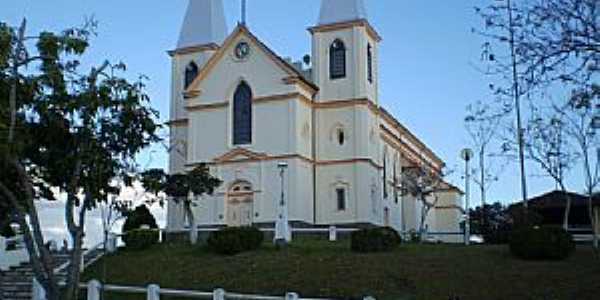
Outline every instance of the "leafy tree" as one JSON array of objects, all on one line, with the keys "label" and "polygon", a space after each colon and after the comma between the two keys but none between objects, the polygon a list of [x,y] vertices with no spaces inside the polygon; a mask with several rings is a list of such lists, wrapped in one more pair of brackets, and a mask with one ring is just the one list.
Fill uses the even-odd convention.
[{"label": "leafy tree", "polygon": [[[155,123],[158,113],[149,107],[149,99],[145,92],[144,78],[131,82],[120,76],[125,70],[125,64],[112,64],[106,61],[86,72],[82,73],[79,58],[85,53],[95,26],[93,20],[81,28],[68,29],[61,33],[43,32],[34,36],[26,35],[26,21],[16,29],[0,23],[0,103],[1,111],[0,164],[5,176],[0,178],[0,203],[12,213],[22,229],[36,279],[45,289],[49,300],[78,298],[81,259],[87,212],[120,192],[123,186],[114,182],[125,182],[128,187],[137,172],[136,155],[147,146],[159,140],[155,132],[160,128]],[[73,245],[66,283],[65,294],[61,296],[50,253],[45,247],[39,217],[34,202],[41,200],[56,200],[51,188],[66,193],[65,220]]]},{"label": "leafy tree", "polygon": [[193,208],[201,197],[205,195],[212,195],[215,189],[219,187],[223,182],[219,179],[212,176],[209,169],[206,165],[202,164],[186,173],[176,174],[167,174],[161,169],[154,169],[146,171],[142,175],[142,183],[145,190],[155,195],[155,200],[162,204],[167,200],[173,201],[177,204],[182,206],[184,210],[186,218],[190,227],[190,240],[193,245],[197,242],[197,227],[195,218],[193,212]]}]

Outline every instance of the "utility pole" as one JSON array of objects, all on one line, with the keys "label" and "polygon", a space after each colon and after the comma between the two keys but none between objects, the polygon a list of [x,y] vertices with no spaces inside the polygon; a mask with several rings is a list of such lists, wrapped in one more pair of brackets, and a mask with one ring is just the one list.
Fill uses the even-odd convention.
[{"label": "utility pole", "polygon": [[513,13],[511,0],[507,0],[507,7],[509,22],[509,42],[511,54],[512,64],[513,88],[514,98],[516,113],[517,132],[520,170],[522,199],[523,203],[523,207],[526,213],[528,209],[527,182],[526,176],[524,152],[524,141],[521,116],[520,93],[518,73],[515,46],[515,35]]}]

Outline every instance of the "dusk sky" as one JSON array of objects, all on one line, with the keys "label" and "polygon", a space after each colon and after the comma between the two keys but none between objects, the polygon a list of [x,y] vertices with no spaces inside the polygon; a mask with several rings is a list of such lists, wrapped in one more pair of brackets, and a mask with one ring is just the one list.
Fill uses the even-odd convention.
[{"label": "dusk sky", "polygon": [[[489,80],[472,66],[480,63],[482,38],[471,32],[471,27],[481,27],[481,19],[475,15],[473,7],[486,5],[492,1],[478,0],[443,1],[437,0],[402,1],[392,0],[366,0],[370,22],[383,38],[380,56],[380,103],[447,162],[448,168],[456,170],[450,181],[460,187],[465,186],[461,177],[463,167],[458,154],[468,141],[464,126],[465,106],[489,96],[488,87]],[[154,107],[160,110],[162,122],[167,120],[170,89],[170,59],[166,52],[175,47],[186,6],[187,0],[160,1],[156,0],[114,0],[92,1],[69,0],[36,1],[30,0],[4,0],[0,20],[16,26],[23,17],[27,17],[29,35],[42,30],[58,30],[82,24],[85,17],[93,16],[99,21],[98,36],[93,38],[89,52],[85,55],[84,62],[100,64],[104,59],[126,62],[129,76],[145,75],[149,76],[148,89]],[[307,27],[314,25],[318,17],[320,0],[248,0],[248,26],[261,40],[283,57],[289,56],[297,60],[311,51],[310,36]],[[519,198],[519,183],[516,165],[509,165],[501,180],[490,189],[488,200],[508,203]],[[224,0],[229,29],[233,29],[240,16],[240,0]],[[535,176],[530,179],[530,194],[535,195],[554,187],[550,179]],[[150,161],[147,153],[141,157],[142,164],[149,162],[154,166],[166,167],[167,153],[157,146]],[[479,195],[473,190],[473,202],[478,205]],[[581,190],[580,186],[574,185],[574,190]],[[530,169],[532,175],[540,172]]]}]

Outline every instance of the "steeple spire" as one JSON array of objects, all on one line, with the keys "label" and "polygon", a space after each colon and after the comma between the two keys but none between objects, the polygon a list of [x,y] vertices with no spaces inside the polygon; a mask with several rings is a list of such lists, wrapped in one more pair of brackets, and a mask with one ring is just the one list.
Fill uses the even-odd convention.
[{"label": "steeple spire", "polygon": [[241,6],[241,23],[242,25],[246,25],[247,11],[247,5],[246,0],[240,0],[242,1]]},{"label": "steeple spire", "polygon": [[317,26],[339,23],[342,22],[359,20],[363,19],[367,19],[367,15],[364,0],[322,0],[319,20]]},{"label": "steeple spire", "polygon": [[216,44],[220,45],[226,37],[227,32],[223,2],[222,0],[189,0],[189,2],[177,46],[178,49],[197,46],[199,45]]}]

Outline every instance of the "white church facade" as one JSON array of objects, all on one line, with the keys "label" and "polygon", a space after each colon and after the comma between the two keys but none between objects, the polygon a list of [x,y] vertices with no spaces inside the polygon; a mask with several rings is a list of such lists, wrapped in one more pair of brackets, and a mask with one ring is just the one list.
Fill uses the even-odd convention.
[{"label": "white church facade", "polygon": [[[199,226],[219,226],[272,225],[278,217],[282,188],[289,220],[295,226],[323,226],[327,225],[354,226],[391,226],[402,232],[419,228],[420,203],[407,195],[402,195],[398,182],[404,168],[413,165],[427,166],[433,172],[441,172],[444,162],[431,150],[379,104],[379,43],[382,39],[367,18],[364,2],[360,0],[322,0],[320,17],[317,24],[309,29],[312,39],[312,52],[310,64],[283,59],[241,23],[231,32],[227,31],[222,0],[190,0],[177,48],[169,53],[172,60],[172,86],[170,123],[172,149],[169,169],[171,173],[185,172],[204,162],[210,167],[211,173],[224,182],[212,196],[204,196],[193,209]],[[429,231],[459,232],[461,192],[448,184],[448,189],[439,192],[440,200],[427,217]],[[169,202],[167,224],[169,230],[178,230],[187,226],[182,208]],[[278,163],[287,163],[282,186]]]}]

